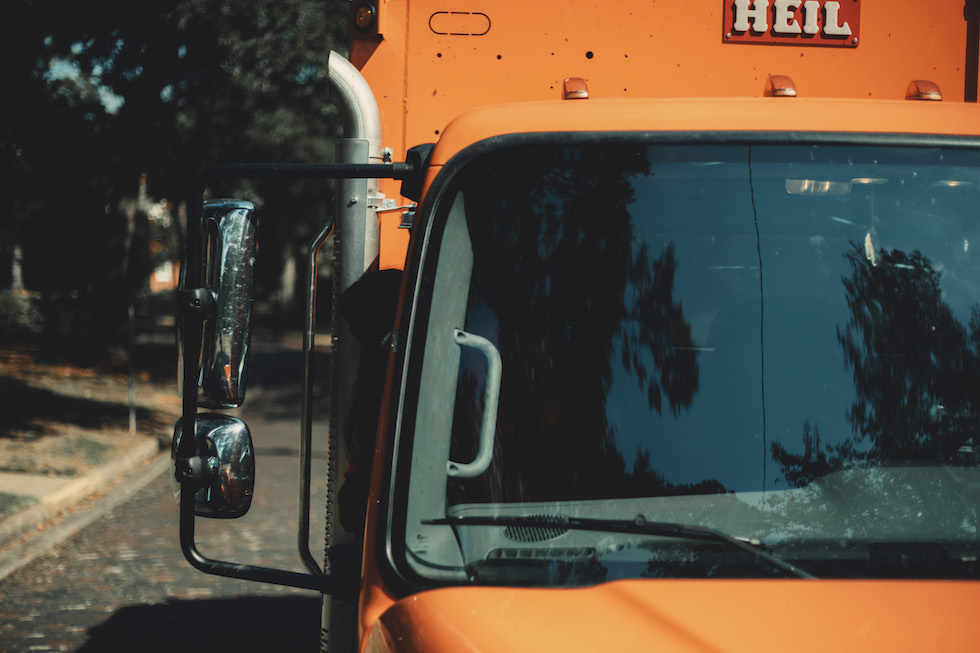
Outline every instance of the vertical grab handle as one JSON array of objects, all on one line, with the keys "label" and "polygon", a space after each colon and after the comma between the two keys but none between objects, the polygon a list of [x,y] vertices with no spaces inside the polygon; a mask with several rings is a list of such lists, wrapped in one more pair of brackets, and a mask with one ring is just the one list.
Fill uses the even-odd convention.
[{"label": "vertical grab handle", "polygon": [[480,428],[478,451],[473,461],[467,464],[448,460],[447,471],[449,476],[460,478],[470,478],[478,476],[486,471],[492,459],[495,434],[502,365],[500,355],[493,343],[481,336],[454,329],[454,341],[462,348],[472,348],[483,354],[487,363],[487,375],[484,394],[484,408]]},{"label": "vertical grab handle", "polygon": [[314,355],[316,326],[317,263],[319,250],[332,232],[334,225],[334,219],[330,219],[310,245],[308,257],[306,315],[303,346],[302,406],[301,421],[299,510],[298,521],[298,548],[300,557],[304,565],[313,576],[322,576],[323,572],[312,555],[309,548],[310,520],[312,426],[313,412]]}]

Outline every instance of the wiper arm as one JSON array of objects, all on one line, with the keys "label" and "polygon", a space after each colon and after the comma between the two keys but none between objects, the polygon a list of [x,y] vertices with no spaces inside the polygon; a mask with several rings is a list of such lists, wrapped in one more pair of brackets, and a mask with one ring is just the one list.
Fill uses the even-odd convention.
[{"label": "wiper arm", "polygon": [[427,525],[471,526],[504,526],[596,531],[680,538],[724,543],[753,555],[788,573],[804,579],[817,578],[794,565],[729,534],[708,527],[657,521],[649,521],[641,514],[632,520],[583,518],[556,515],[551,516],[474,516],[448,517],[421,521]]}]

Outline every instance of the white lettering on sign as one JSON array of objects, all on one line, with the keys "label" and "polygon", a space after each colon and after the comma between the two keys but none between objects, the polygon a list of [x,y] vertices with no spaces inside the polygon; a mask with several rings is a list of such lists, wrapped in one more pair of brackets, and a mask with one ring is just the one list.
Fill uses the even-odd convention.
[{"label": "white lettering on sign", "polygon": [[[818,19],[821,9],[825,12],[822,30],[823,35],[841,37],[852,35],[851,28],[845,20],[841,25],[839,17],[840,2],[831,0],[822,3],[818,0],[775,0],[772,6],[773,32],[777,34],[801,34],[816,35],[822,31]],[[761,34],[769,30],[770,5],[769,0],[735,0],[733,29],[740,32],[750,31]],[[797,12],[802,6],[802,28],[797,18]]]},{"label": "white lettering on sign", "polygon": [[841,25],[838,24],[838,13],[840,9],[840,3],[835,1],[827,1],[824,6],[826,14],[824,26],[824,33],[834,36],[847,36],[851,35],[851,29],[846,21]]},{"label": "white lettering on sign", "polygon": [[797,0],[775,0],[774,7],[774,21],[773,28],[774,32],[782,34],[798,34],[802,32],[801,27],[795,19],[795,12],[799,7],[801,3]]},{"label": "white lettering on sign", "polygon": [[820,29],[817,20],[818,13],[820,8],[820,3],[816,0],[807,0],[804,4],[804,18],[805,22],[803,28],[803,32],[809,35],[815,35],[819,33]]},{"label": "white lettering on sign", "polygon": [[750,30],[749,21],[751,17],[752,23],[752,30],[759,33],[765,33],[768,29],[767,18],[769,5],[768,0],[757,1],[749,0],[735,0],[735,14],[734,29],[742,32]]}]

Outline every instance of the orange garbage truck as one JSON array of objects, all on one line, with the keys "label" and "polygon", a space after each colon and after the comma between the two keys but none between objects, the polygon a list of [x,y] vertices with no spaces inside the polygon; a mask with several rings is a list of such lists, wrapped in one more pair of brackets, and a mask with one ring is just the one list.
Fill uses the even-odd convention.
[{"label": "orange garbage truck", "polygon": [[194,517],[243,515],[252,497],[254,466],[248,425],[221,411],[244,400],[257,208],[244,200],[208,200],[191,222],[180,297],[183,415],[175,431],[172,474],[181,491],[181,545],[190,563],[207,572],[321,591],[323,649],[370,651],[664,650],[677,651],[977,650],[980,646],[980,195],[980,112],[977,105],[980,4],[974,0],[689,0],[681,2],[353,0],[348,58],[331,54],[329,80],[346,127],[335,164],[229,164],[208,175],[336,178],[336,210],[312,243],[304,350],[309,361],[315,333],[316,253],[337,228],[326,561],[309,554],[311,382],[304,377],[299,553],[308,572],[299,573],[208,559],[194,545]]}]

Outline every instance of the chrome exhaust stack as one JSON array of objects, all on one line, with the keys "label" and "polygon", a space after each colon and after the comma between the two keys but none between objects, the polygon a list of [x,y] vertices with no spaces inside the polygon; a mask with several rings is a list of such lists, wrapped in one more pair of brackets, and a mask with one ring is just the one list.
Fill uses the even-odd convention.
[{"label": "chrome exhaust stack", "polygon": [[[331,388],[328,468],[326,481],[327,521],[325,527],[325,570],[330,570],[329,551],[342,543],[352,548],[359,538],[346,532],[338,521],[340,513],[337,497],[348,452],[344,438],[360,355],[348,325],[334,310],[331,358]],[[339,266],[335,266],[334,289],[334,309],[342,294],[368,270],[377,268],[380,249],[380,231],[377,210],[379,202],[378,179],[343,179],[338,183],[336,196],[337,252]],[[328,60],[328,75],[334,102],[340,110],[344,127],[344,138],[337,142],[337,162],[348,164],[382,163],[382,128],[380,111],[372,90],[360,73],[347,59],[332,51]],[[352,650],[356,640],[352,625],[355,621],[357,603],[324,596],[322,602],[321,628],[322,650]],[[304,416],[312,402],[312,392],[304,388]],[[312,360],[312,332],[308,351],[304,346],[304,361]],[[301,532],[300,543],[302,550],[308,541]],[[308,463],[303,485],[309,487]],[[307,313],[308,324],[314,308],[309,307]],[[309,438],[308,427],[304,427],[304,440]]]}]

